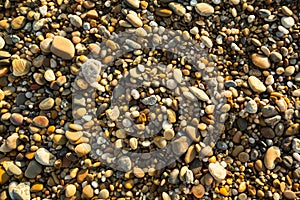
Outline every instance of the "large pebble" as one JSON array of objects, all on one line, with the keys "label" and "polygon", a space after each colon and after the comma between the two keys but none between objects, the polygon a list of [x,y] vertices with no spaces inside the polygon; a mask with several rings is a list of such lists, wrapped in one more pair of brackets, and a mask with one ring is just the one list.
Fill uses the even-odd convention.
[{"label": "large pebble", "polygon": [[56,159],[54,155],[50,153],[47,149],[43,148],[39,148],[35,153],[35,157],[36,161],[42,165],[47,166],[53,166],[54,163]]},{"label": "large pebble", "polygon": [[41,110],[47,110],[51,109],[54,105],[54,99],[50,97],[48,98],[47,98],[40,102],[39,107]]},{"label": "large pebble", "polygon": [[26,75],[30,70],[31,64],[32,63],[24,59],[15,59],[12,61],[13,75],[16,76],[21,76]]},{"label": "large pebble", "polygon": [[43,52],[48,53],[52,52],[51,51],[51,46],[53,39],[51,38],[46,38],[46,39],[40,42],[40,48]]},{"label": "large pebble", "polygon": [[130,169],[131,171],[132,165],[131,159],[127,156],[123,156],[119,158],[118,161],[118,165],[123,171],[128,172]]},{"label": "large pebble", "polygon": [[256,54],[252,54],[252,56],[251,56],[253,64],[261,69],[266,69],[270,68],[271,64],[268,58],[261,55],[259,55],[255,53]]},{"label": "large pebble", "polygon": [[280,158],[281,154],[280,149],[278,147],[274,146],[273,146],[269,148],[265,154],[264,160],[264,164],[267,169],[271,170],[275,168],[275,161]]},{"label": "large pebble", "polygon": [[174,2],[170,2],[172,3],[169,3],[169,6],[171,9],[172,10],[178,15],[180,16],[184,16],[186,14],[186,10],[184,6],[182,4]]},{"label": "large pebble", "polygon": [[57,56],[62,58],[63,59],[69,60],[73,58],[75,54],[75,49],[73,43],[68,39],[61,36],[55,36],[53,39],[52,44],[50,49],[52,53],[53,53]]},{"label": "large pebble", "polygon": [[206,47],[211,48],[213,47],[213,44],[210,38],[206,36],[201,36],[201,40]]},{"label": "large pebble", "polygon": [[210,174],[213,176],[215,180],[219,181],[219,182],[225,179],[227,173],[225,168],[218,162],[214,163],[210,163],[208,167],[209,169]]},{"label": "large pebble", "polygon": [[30,192],[30,188],[29,184],[25,183],[21,183],[19,184],[13,189],[13,193],[14,199],[19,200],[30,200],[31,198]]},{"label": "large pebble", "polygon": [[76,186],[73,184],[68,184],[66,187],[65,193],[66,197],[71,197],[75,195],[76,193]]},{"label": "large pebble", "polygon": [[293,17],[282,17],[281,20],[282,25],[286,28],[291,28],[293,25],[294,27],[295,21]]},{"label": "large pebble", "polygon": [[261,93],[266,91],[266,87],[265,86],[258,78],[254,76],[250,76],[248,79],[248,82],[250,87],[254,92]]},{"label": "large pebble", "polygon": [[24,27],[26,22],[26,17],[22,16],[17,16],[19,17],[14,18],[11,23],[11,27],[14,29],[20,29]]},{"label": "large pebble", "polygon": [[128,14],[127,14],[126,18],[130,24],[134,25],[132,26],[139,28],[137,27],[141,27],[143,26],[143,22],[142,21],[137,15],[130,13]]},{"label": "large pebble", "polygon": [[257,112],[258,108],[256,102],[254,100],[250,100],[249,103],[248,101],[245,108],[248,113],[252,113],[252,114]]},{"label": "large pebble", "polygon": [[195,9],[196,7],[196,12],[201,15],[204,16],[209,16],[213,14],[214,12],[214,7],[209,4],[205,3],[198,3],[197,5],[196,3]]},{"label": "large pebble", "polygon": [[125,0],[125,3],[129,6],[135,9],[138,9],[140,5],[140,0]]},{"label": "large pebble", "polygon": [[49,121],[47,117],[45,116],[38,116],[33,119],[33,124],[38,127],[41,128],[45,128],[49,125]]},{"label": "large pebble", "polygon": [[204,101],[209,101],[210,99],[206,93],[202,90],[198,88],[191,86],[193,87],[189,87],[189,89],[199,100]]},{"label": "large pebble", "polygon": [[80,144],[75,147],[75,152],[76,152],[78,156],[82,156],[86,155],[91,151],[91,147],[90,144],[84,143]]},{"label": "large pebble", "polygon": [[82,21],[82,20],[79,16],[75,15],[71,15],[69,16],[71,24],[76,27],[79,28],[81,27],[83,22]]},{"label": "large pebble", "polygon": [[34,178],[42,172],[42,167],[39,163],[34,160],[32,160],[28,165],[28,166],[25,171],[25,176],[28,178],[32,179]]}]

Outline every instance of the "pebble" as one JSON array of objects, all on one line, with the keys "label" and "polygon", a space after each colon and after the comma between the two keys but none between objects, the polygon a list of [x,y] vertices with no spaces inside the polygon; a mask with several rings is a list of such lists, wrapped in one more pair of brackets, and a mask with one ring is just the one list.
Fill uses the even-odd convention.
[{"label": "pebble", "polygon": [[43,184],[39,183],[37,183],[33,185],[30,190],[32,192],[37,192],[42,191],[44,187]]},{"label": "pebble", "polygon": [[14,125],[18,126],[22,125],[24,117],[20,114],[18,113],[13,113],[10,118],[11,123]]},{"label": "pebble", "polygon": [[83,22],[82,21],[82,20],[79,16],[75,15],[71,15],[69,16],[70,20],[70,23],[74,26],[78,28],[82,27]]},{"label": "pebble", "polygon": [[226,169],[218,162],[214,163],[210,163],[208,167],[210,173],[216,181],[220,182],[225,179],[225,178],[227,174]]},{"label": "pebble", "polygon": [[253,114],[257,112],[258,108],[257,104],[256,103],[254,100],[251,100],[247,102],[245,109],[247,112]]},{"label": "pebble", "polygon": [[168,17],[172,15],[172,11],[168,9],[164,8],[157,8],[156,10],[155,8],[155,13],[157,16],[164,17]]},{"label": "pebble", "polygon": [[76,153],[79,157],[87,155],[91,150],[91,148],[90,144],[84,143],[80,144],[79,144],[75,147],[75,151]]},{"label": "pebble", "polygon": [[261,69],[266,69],[270,68],[271,64],[268,58],[261,55],[259,55],[255,53],[256,54],[252,54],[252,56],[251,56],[253,64]]},{"label": "pebble", "polygon": [[109,197],[109,191],[106,189],[102,189],[99,194],[99,198],[104,199],[110,198]]},{"label": "pebble", "polygon": [[52,69],[49,69],[45,71],[44,76],[45,80],[49,81],[50,82],[55,80],[56,78],[54,73]]},{"label": "pebble", "polygon": [[66,197],[69,197],[67,198],[74,196],[76,193],[76,186],[73,184],[69,184],[66,186],[65,193]]},{"label": "pebble", "polygon": [[258,78],[254,76],[250,76],[248,79],[248,82],[250,87],[254,92],[261,93],[266,91],[266,87],[265,86]]},{"label": "pebble", "polygon": [[49,123],[49,121],[47,117],[43,116],[38,116],[33,119],[33,124],[38,127],[40,128],[44,128],[48,127]]},{"label": "pebble", "polygon": [[184,16],[186,14],[186,10],[184,6],[182,4],[174,2],[170,2],[172,3],[169,3],[169,7],[170,7],[172,11],[175,11],[173,12],[180,16]]},{"label": "pebble", "polygon": [[283,196],[287,199],[291,199],[292,200],[297,198],[296,194],[294,194],[296,193],[290,190],[286,190],[285,192],[284,190]]},{"label": "pebble", "polygon": [[19,77],[17,76],[22,76],[26,75],[30,71],[31,63],[28,61],[24,59],[15,59],[12,61],[13,75]]},{"label": "pebble", "polygon": [[[94,195],[94,191],[92,187],[90,186],[92,185],[87,185],[83,187],[82,194],[83,199],[91,199]],[[99,196],[99,197],[103,199],[107,199],[109,197],[103,198],[105,197],[101,196],[101,190]]]},{"label": "pebble", "polygon": [[296,138],[294,138],[292,143],[292,147],[294,151],[294,152],[299,153],[300,153],[300,139]]},{"label": "pebble", "polygon": [[207,3],[198,3],[197,5],[196,3],[195,9],[196,7],[196,11],[199,15],[204,16],[209,16],[213,14],[214,12],[214,7]]},{"label": "pebble", "polygon": [[39,163],[34,160],[30,161],[25,171],[25,176],[28,178],[33,179],[42,172],[42,167]]},{"label": "pebble", "polygon": [[272,128],[268,127],[262,127],[261,129],[261,133],[263,137],[270,139],[274,138],[275,137],[275,133]]},{"label": "pebble", "polygon": [[53,39],[51,38],[46,38],[46,39],[40,42],[40,48],[43,52],[47,53],[50,53],[51,51],[51,47]]},{"label": "pebble", "polygon": [[139,178],[143,178],[145,175],[144,171],[140,168],[136,167],[133,168],[133,172],[135,176],[135,177]]},{"label": "pebble", "polygon": [[57,158],[46,149],[44,148],[39,148],[35,153],[35,157],[36,161],[42,165],[47,166],[53,166],[54,163],[56,159]]},{"label": "pebble", "polygon": [[6,173],[4,169],[0,168],[0,185],[2,185],[9,181],[9,177],[10,178],[8,174]]},{"label": "pebble", "polygon": [[279,53],[274,51],[270,53],[270,58],[273,62],[277,63],[281,61],[282,61],[282,55]]},{"label": "pebble", "polygon": [[119,158],[118,161],[118,165],[123,171],[128,172],[130,169],[131,171],[132,166],[131,159],[127,156],[123,156]]},{"label": "pebble", "polygon": [[200,184],[192,187],[192,192],[195,197],[199,199],[203,197],[205,193],[205,189],[203,185]]},{"label": "pebble", "polygon": [[11,27],[16,30],[19,29],[23,28],[24,27],[26,22],[26,18],[23,16],[19,16],[15,18],[14,18],[11,23]]},{"label": "pebble", "polygon": [[126,18],[130,24],[131,24],[135,27],[137,27],[135,28],[141,27],[143,26],[143,22],[142,21],[138,16],[131,13],[127,14]]},{"label": "pebble", "polygon": [[286,16],[290,16],[293,15],[293,11],[291,10],[289,10],[291,9],[286,6],[282,6],[282,11]]},{"label": "pebble", "polygon": [[12,151],[12,150],[17,148],[18,144],[18,141],[19,137],[18,133],[13,133],[13,134],[9,136],[6,140],[6,142],[1,145],[0,148],[0,152],[4,152],[4,153]]},{"label": "pebble", "polygon": [[49,97],[45,99],[40,102],[39,107],[41,110],[49,110],[54,106],[54,102],[55,103],[53,98]]},{"label": "pebble", "polygon": [[72,42],[68,39],[61,36],[55,36],[53,39],[50,49],[51,52],[57,56],[62,58],[63,59],[69,60],[73,58],[75,54],[75,48]]},{"label": "pebble", "polygon": [[19,184],[15,187],[13,189],[13,195],[14,199],[23,200],[29,200],[31,199],[30,188],[29,184],[25,183],[21,183]]},{"label": "pebble", "polygon": [[140,6],[140,0],[125,0],[125,3],[129,6],[135,9],[138,9]]},{"label": "pebble", "polygon": [[280,158],[281,154],[280,149],[278,147],[274,146],[271,147],[270,146],[265,154],[264,161],[264,163],[265,167],[270,170],[274,169],[276,165],[275,161],[279,158]]},{"label": "pebble", "polygon": [[199,100],[204,101],[209,101],[210,99],[208,95],[202,90],[198,88],[194,87],[189,87],[189,89]]},{"label": "pebble", "polygon": [[201,36],[201,40],[206,47],[211,48],[213,47],[213,43],[209,37],[205,36]]},{"label": "pebble", "polygon": [[281,19],[281,23],[284,27],[288,29],[292,27],[293,25],[294,27],[295,21],[293,17],[282,17]]},{"label": "pebble", "polygon": [[0,50],[4,48],[5,44],[5,39],[4,41],[3,37],[0,36]]}]

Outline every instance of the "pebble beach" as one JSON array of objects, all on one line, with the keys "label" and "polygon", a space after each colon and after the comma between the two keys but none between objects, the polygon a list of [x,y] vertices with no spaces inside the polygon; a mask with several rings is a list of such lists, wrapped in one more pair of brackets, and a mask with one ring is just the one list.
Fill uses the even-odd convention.
[{"label": "pebble beach", "polygon": [[[132,0],[39,0],[0,0],[0,200],[84,199],[137,200],[192,200],[196,199],[215,200],[262,200],[300,199],[300,47],[300,22],[300,2],[296,0],[232,0],[192,1],[152,0],[148,1]],[[162,150],[154,159],[147,153]],[[200,49],[201,56],[197,58],[195,52]],[[132,159],[132,155],[141,155],[141,158]],[[167,48],[160,48],[165,41]],[[129,154],[123,152],[134,152],[139,154]],[[201,64],[197,67],[193,61]]]}]

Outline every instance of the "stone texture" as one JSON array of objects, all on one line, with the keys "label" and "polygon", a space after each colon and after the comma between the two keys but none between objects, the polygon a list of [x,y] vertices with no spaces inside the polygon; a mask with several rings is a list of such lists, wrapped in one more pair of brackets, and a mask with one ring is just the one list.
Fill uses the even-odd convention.
[{"label": "stone texture", "polygon": [[52,44],[50,50],[51,52],[57,56],[62,58],[63,59],[69,60],[73,58],[75,54],[75,49],[73,44],[69,39],[59,36],[55,36],[53,39]]}]

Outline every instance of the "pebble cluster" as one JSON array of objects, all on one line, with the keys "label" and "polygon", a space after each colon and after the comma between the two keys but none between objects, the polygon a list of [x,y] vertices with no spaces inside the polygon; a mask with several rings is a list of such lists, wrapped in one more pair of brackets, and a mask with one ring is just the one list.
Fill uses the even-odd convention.
[{"label": "pebble cluster", "polygon": [[[196,199],[246,200],[251,199],[300,199],[300,73],[299,2],[295,0],[234,0],[190,1],[154,0],[147,1],[133,0],[110,0],[106,1],[86,0],[59,0],[47,1],[5,0],[0,3],[0,192],[0,199],[26,200],[33,199],[161,199],[165,200]],[[190,137],[181,136],[173,143],[172,151],[182,156],[160,170],[153,168],[151,163],[143,168],[135,167],[125,155],[116,162],[126,173],[109,167],[95,157],[91,134],[85,131],[98,123],[105,130],[102,134],[118,147],[138,151],[164,148],[175,138],[179,136],[178,126],[183,120],[179,116],[177,99],[171,96],[172,88],[187,98],[199,101],[202,105],[189,112],[200,113],[200,118],[191,120],[196,129],[186,123],[185,130]],[[183,57],[161,50],[143,48],[130,39],[124,42],[134,50],[115,60],[110,51],[104,52],[99,45],[103,43],[113,52],[121,47],[108,38],[113,35],[134,28],[133,35],[146,35],[150,32],[161,32],[165,29],[172,29],[182,36],[182,41],[193,39],[208,54],[201,60],[209,71],[212,64],[219,76],[217,84],[223,85],[222,95],[227,101],[220,107],[216,107],[203,76]],[[127,91],[134,104],[123,107],[110,108],[112,93],[126,72],[135,77],[145,70],[139,64],[153,65],[162,63],[173,70],[167,83],[169,90],[152,82],[148,87]],[[165,107],[160,111],[167,114],[168,121],[162,131],[150,141],[126,135],[124,131],[116,128],[115,122],[120,118],[123,127],[129,128],[132,124],[126,117],[130,118],[136,123],[135,130],[143,130],[154,117],[150,114],[149,107],[157,103]],[[97,90],[93,107],[97,108],[97,117],[93,119],[87,116],[91,101],[73,92],[73,88],[86,89],[95,81]],[[96,64],[88,70],[89,76],[79,74],[91,55],[101,56],[103,64],[109,66],[100,72]],[[213,112],[219,112],[220,121],[225,125],[217,140],[207,141],[217,121]],[[182,79],[189,80],[191,88],[179,87]],[[100,153],[107,161],[109,149],[104,153]],[[164,36],[156,38],[158,43]],[[86,123],[75,123],[82,119]]]}]

